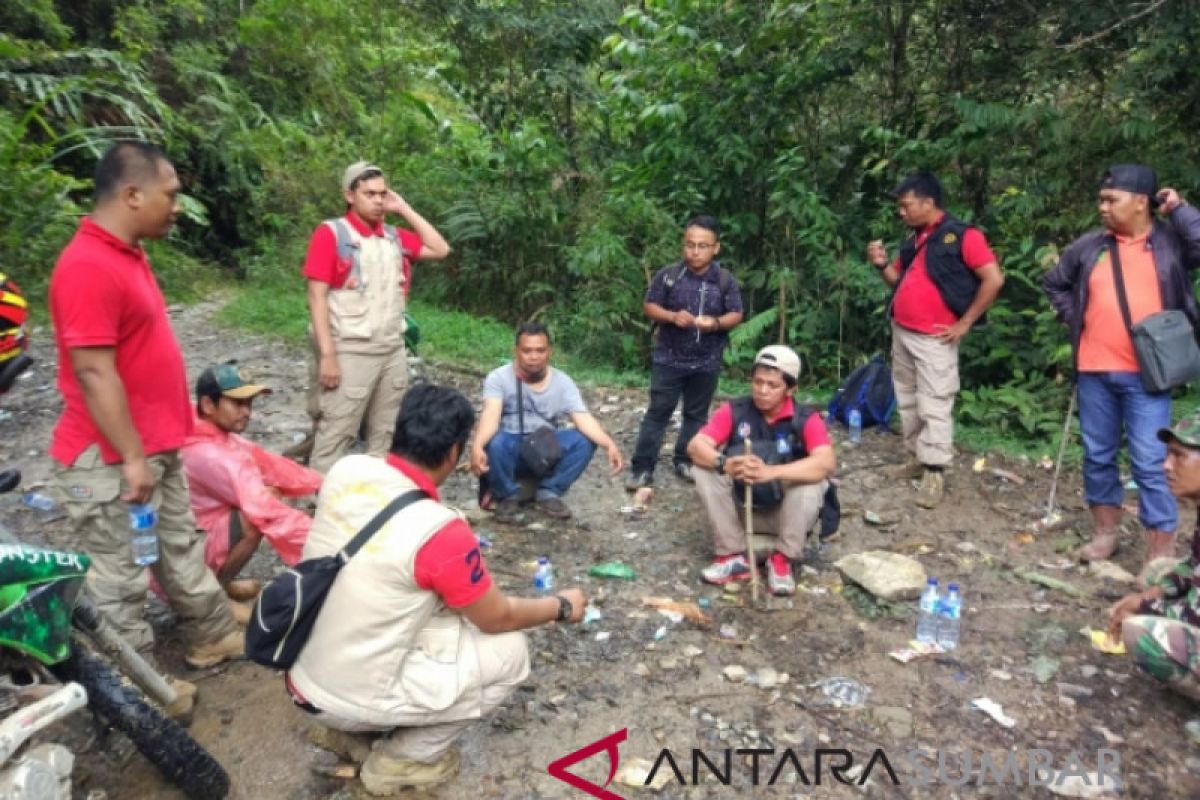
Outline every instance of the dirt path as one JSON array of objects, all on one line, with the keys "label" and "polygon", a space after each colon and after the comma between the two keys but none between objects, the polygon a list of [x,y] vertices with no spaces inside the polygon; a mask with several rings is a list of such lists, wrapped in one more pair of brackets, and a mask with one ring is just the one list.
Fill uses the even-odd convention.
[{"label": "dirt path", "polygon": [[[588,796],[547,775],[548,763],[623,728],[621,765],[672,751],[686,786],[664,764],[659,773],[671,779],[660,797],[1051,797],[1044,788],[1008,786],[914,786],[903,753],[913,748],[952,750],[946,777],[959,779],[964,752],[1002,762],[1011,751],[1026,784],[1026,751],[1041,747],[1061,769],[1073,751],[1094,771],[1100,747],[1117,751],[1126,798],[1200,798],[1200,747],[1187,742],[1182,727],[1197,708],[1140,680],[1127,660],[1093,652],[1077,630],[1102,623],[1104,608],[1124,591],[1119,584],[1091,577],[1063,557],[1085,520],[1076,476],[1068,476],[1060,495],[1068,513],[1065,529],[1019,545],[1014,534],[1042,514],[1050,474],[1036,466],[988,461],[984,472],[972,472],[973,455],[958,458],[945,504],[930,513],[910,506],[911,487],[887,481],[876,466],[902,460],[897,436],[868,432],[859,448],[841,448],[843,536],[812,556],[795,600],[773,600],[767,612],[748,609],[746,592],[728,596],[697,581],[711,545],[692,490],[662,469],[651,513],[635,519],[618,512],[627,499],[597,458],[567,499],[578,514],[573,525],[498,526],[473,510],[477,531],[494,542],[487,561],[507,592],[529,593],[529,561],[550,554],[561,585],[579,584],[594,597],[604,617],[588,627],[544,628],[529,634],[534,673],[499,713],[474,726],[464,740],[464,766],[456,782],[436,792],[404,796],[439,798],[582,798]],[[189,676],[202,688],[192,733],[227,767],[241,798],[353,798],[364,796],[354,783],[321,776],[311,769],[322,754],[305,741],[306,719],[288,702],[276,674],[242,663]],[[966,599],[962,646],[953,654],[901,664],[886,656],[911,638],[913,617],[866,616],[854,608],[830,564],[838,557],[867,549],[891,549],[917,556],[930,574],[962,584]],[[249,435],[279,450],[303,430],[304,357],[300,350],[255,337],[213,331],[213,303],[172,310],[192,376],[208,363],[235,356],[277,391],[258,408]],[[22,468],[27,489],[45,479],[50,464],[44,450],[58,409],[50,333],[34,331],[35,369],[3,400],[0,464]],[[84,750],[76,769],[78,797],[101,788],[112,798],[177,797],[118,735],[99,736],[80,714],[70,734]],[[587,391],[593,410],[629,453],[645,400],[641,392]],[[60,514],[31,511],[13,494],[0,498],[6,520],[28,543],[74,544]],[[895,786],[877,760],[864,787],[840,785],[828,769],[840,757],[824,756],[817,786],[816,757],[819,748],[845,748],[853,754],[855,783],[878,747],[906,785]],[[640,605],[645,595],[706,600],[716,621],[708,628],[670,620]],[[824,709],[813,681],[846,676],[872,689],[863,707]],[[701,786],[692,786],[692,748],[699,748],[722,770],[725,748],[762,749],[756,788],[749,753],[733,753],[730,786],[720,785],[701,764]],[[786,674],[788,680],[773,687],[729,682],[721,672],[731,665]],[[588,566],[614,558],[635,566],[638,576],[633,582],[589,579]],[[1030,568],[1078,586],[1082,599],[1032,585],[1013,570]],[[185,673],[168,611],[155,612],[168,666]],[[474,509],[474,483],[460,472],[444,487],[447,502]],[[986,695],[1017,722],[1007,730],[968,703]],[[571,770],[603,784],[607,767],[602,753]],[[479,380],[443,370],[433,376],[478,397]],[[1136,572],[1141,549],[1128,534],[1117,562]],[[276,564],[271,555],[256,557],[250,571],[267,578]],[[790,748],[804,772],[784,763],[774,787],[765,786]],[[1027,482],[1018,486],[991,473],[993,466],[1013,471]],[[649,793],[617,783],[610,787],[622,797]]]}]

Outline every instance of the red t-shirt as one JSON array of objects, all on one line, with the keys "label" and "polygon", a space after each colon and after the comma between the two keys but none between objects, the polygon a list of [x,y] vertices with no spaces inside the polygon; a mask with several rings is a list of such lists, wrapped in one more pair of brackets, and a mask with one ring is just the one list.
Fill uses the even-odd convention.
[{"label": "red t-shirt", "polygon": [[[707,423],[700,429],[700,433],[707,435],[715,442],[718,448],[724,448],[733,433],[733,417],[731,404],[727,402],[720,406]],[[820,414],[814,412],[806,420],[802,430],[802,435],[806,449],[810,454],[818,447],[831,445],[828,430]],[[792,397],[787,397],[776,416],[767,423],[773,424],[782,419],[792,417],[795,412],[795,405]]]},{"label": "red t-shirt", "polygon": [[[907,272],[902,278],[894,299],[893,314],[896,323],[909,330],[928,335],[934,335],[958,322],[958,317],[946,304],[928,272],[926,264],[926,248],[920,246],[943,220],[944,214],[917,234],[916,245],[920,248]],[[964,232],[961,250],[963,262],[969,269],[974,270],[995,262],[995,257],[982,232],[973,226]],[[899,270],[901,265],[898,257],[892,264]]]},{"label": "red t-shirt", "polygon": [[[418,551],[414,563],[415,579],[420,588],[437,593],[449,608],[463,608],[479,600],[491,588],[492,579],[486,567],[477,538],[465,521],[455,519],[433,534]],[[390,453],[385,461],[410,479],[434,500],[440,499],[437,488],[427,475],[410,463]]]},{"label": "red t-shirt", "polygon": [[[337,256],[336,235],[329,225],[321,224],[312,235],[307,253],[303,273],[306,278],[326,283],[335,289],[342,288],[352,268],[352,263],[340,261]],[[423,243],[418,233],[397,227],[398,237],[405,255],[402,260],[405,294],[408,294],[411,283],[411,263],[420,253]],[[347,211],[344,218],[362,237],[385,236],[383,222],[371,228],[352,211]]]},{"label": "red t-shirt", "polygon": [[104,463],[117,464],[121,458],[93,423],[70,361],[70,350],[87,347],[113,347],[131,418],[147,455],[180,449],[193,427],[193,414],[182,353],[169,322],[165,302],[143,249],[127,244],[86,217],[59,257],[50,280],[49,302],[58,354],[58,385],[65,407],[52,435],[50,455],[68,467],[92,444],[99,443]]}]

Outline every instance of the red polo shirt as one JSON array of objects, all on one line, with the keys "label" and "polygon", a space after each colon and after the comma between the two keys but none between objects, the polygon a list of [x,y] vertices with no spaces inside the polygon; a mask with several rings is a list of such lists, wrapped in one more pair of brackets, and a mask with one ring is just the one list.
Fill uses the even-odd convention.
[{"label": "red polo shirt", "polygon": [[[926,264],[926,248],[920,246],[942,221],[944,214],[917,234],[916,244],[919,250],[908,270],[902,277],[894,299],[893,316],[896,323],[909,330],[928,335],[935,335],[958,322],[958,317],[946,304],[928,272]],[[997,261],[981,231],[972,227],[963,234],[961,253],[963,261],[969,269],[975,270]],[[892,264],[899,270],[901,266],[898,257]]]},{"label": "red polo shirt", "polygon": [[[723,449],[733,434],[733,419],[731,403],[726,402],[720,406],[707,423],[698,431],[712,438],[718,448]],[[831,445],[828,430],[820,414],[815,412],[806,419],[802,429],[802,436],[806,450],[811,454],[816,448]],[[774,417],[766,422],[772,425],[784,418],[792,418],[795,414],[795,404],[793,398],[788,395]]]},{"label": "red polo shirt", "polygon": [[70,362],[71,349],[94,347],[115,347],[116,368],[123,385],[130,414],[147,456],[179,449],[192,430],[193,416],[182,354],[168,320],[165,302],[143,249],[126,243],[85,217],[76,233],[60,255],[50,280],[49,302],[58,354],[58,386],[64,401],[64,410],[53,432],[50,455],[68,467],[92,444],[99,443],[104,463],[117,464],[121,459],[93,422]]},{"label": "red polo shirt", "polygon": [[[477,538],[465,521],[456,518],[434,533],[418,551],[414,561],[414,573],[418,587],[438,594],[449,608],[458,609],[471,605],[483,597],[492,585],[492,579],[486,567]],[[387,463],[406,476],[435,501],[440,500],[437,488],[428,476],[414,465],[390,453],[386,458]]]},{"label": "red polo shirt", "polygon": [[[311,238],[304,266],[303,273],[306,278],[326,283],[335,289],[342,288],[352,268],[352,263],[339,261],[337,254],[336,235],[329,225],[320,224]],[[424,244],[417,233],[401,228],[395,228],[405,255],[402,260],[405,294],[408,294],[411,283],[411,263],[419,254]],[[373,227],[368,225],[352,211],[347,211],[344,218],[357,233],[364,237],[385,236],[382,222]]]}]

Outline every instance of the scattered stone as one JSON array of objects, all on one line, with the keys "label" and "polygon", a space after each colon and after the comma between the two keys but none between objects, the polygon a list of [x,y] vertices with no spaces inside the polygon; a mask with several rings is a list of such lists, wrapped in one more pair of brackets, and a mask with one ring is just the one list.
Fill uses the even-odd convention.
[{"label": "scattered stone", "polygon": [[1061,694],[1077,698],[1084,698],[1093,696],[1094,692],[1091,688],[1085,686],[1068,683],[1060,682],[1056,684],[1058,692]]},{"label": "scattered stone", "polygon": [[651,671],[645,663],[640,662],[635,665],[634,670],[635,674],[642,678],[651,676]]},{"label": "scattered stone", "polygon": [[891,735],[895,740],[904,741],[911,739],[913,732],[913,718],[911,712],[904,708],[896,706],[881,706],[873,709],[872,713],[877,724]]},{"label": "scattered stone", "polygon": [[[1107,774],[1099,773],[1067,774],[1049,771],[1049,782],[1046,787],[1052,793],[1063,797],[1082,798],[1114,798],[1121,789],[1120,784],[1111,779],[1105,780]],[[1039,775],[1045,776],[1046,772]]]},{"label": "scattered stone", "polygon": [[919,562],[909,557],[885,551],[874,550],[850,555],[837,561],[834,565],[845,579],[861,586],[875,596],[885,600],[909,600],[918,598],[926,583],[927,577],[924,569]]},{"label": "scattered stone", "polygon": [[779,679],[779,675],[773,668],[765,667],[758,670],[748,681],[757,685],[762,689],[769,690],[774,688],[780,683]]},{"label": "scattered stone", "polygon": [[747,676],[747,671],[744,666],[736,665],[729,665],[722,670],[723,676],[731,682],[736,683],[743,682]]},{"label": "scattered stone", "polygon": [[995,678],[1002,681],[1008,681],[1012,679],[1011,673],[1000,669],[990,669],[990,674]]},{"label": "scattered stone", "polygon": [[718,730],[725,731],[730,729],[730,724],[728,721],[721,719],[717,719],[716,726]]},{"label": "scattered stone", "polygon": [[1104,737],[1106,741],[1109,745],[1117,745],[1125,743],[1126,740],[1121,736],[1112,732],[1107,728],[1103,726],[1097,725],[1093,729]]},{"label": "scattered stone", "polygon": [[1080,669],[1081,676],[1085,679],[1091,679],[1099,672],[1099,668],[1090,664],[1085,664]]},{"label": "scattered stone", "polygon": [[682,650],[682,655],[686,658],[690,659],[701,655],[704,651],[700,648],[693,645],[687,645]]},{"label": "scattered stone", "polygon": [[653,762],[646,759],[638,758],[626,762],[618,772],[615,779],[624,785],[634,788],[648,788],[656,792],[661,791],[672,779],[673,772],[667,768],[658,770],[652,782],[647,786],[647,780],[653,768]]},{"label": "scattered stone", "polygon": [[712,724],[715,720],[712,714],[708,712],[703,712],[700,716],[701,721],[707,724]]},{"label": "scattered stone", "polygon": [[660,660],[660,667],[664,670],[672,670],[678,668],[678,660],[673,657],[667,657]]},{"label": "scattered stone", "polygon": [[1114,562],[1106,560],[1091,561],[1088,567],[1088,573],[1094,577],[1101,579],[1108,579],[1118,583],[1135,584],[1137,580],[1135,576]]}]

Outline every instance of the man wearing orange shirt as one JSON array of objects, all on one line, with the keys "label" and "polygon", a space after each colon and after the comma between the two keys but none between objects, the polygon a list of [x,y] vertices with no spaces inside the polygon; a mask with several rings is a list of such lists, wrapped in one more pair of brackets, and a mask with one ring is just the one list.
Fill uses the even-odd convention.
[{"label": "man wearing orange shirt", "polygon": [[936,177],[924,171],[906,177],[894,191],[900,219],[913,231],[891,263],[881,240],[868,244],[867,259],[894,290],[890,308],[893,336],[892,371],[908,461],[893,477],[904,479],[922,478],[916,503],[926,509],[938,506],[944,493],[943,470],[953,459],[953,404],[959,388],[958,345],[998,296],[1005,278],[981,230],[944,212],[941,188]]},{"label": "man wearing orange shirt", "polygon": [[[1104,228],[1087,233],[1070,245],[1044,280],[1044,288],[1060,319],[1070,326],[1077,377],[1080,424],[1085,453],[1084,470],[1085,493],[1093,519],[1093,540],[1078,553],[1086,561],[1110,558],[1117,548],[1124,492],[1117,464],[1123,429],[1127,440],[1132,473],[1139,490],[1139,519],[1146,533],[1145,563],[1173,554],[1178,512],[1163,471],[1166,447],[1157,437],[1157,430],[1171,426],[1171,394],[1145,392],[1118,296],[1110,253],[1116,249],[1133,325],[1162,309],[1182,309],[1195,326],[1200,315],[1188,271],[1200,265],[1200,212],[1185,204],[1172,188],[1158,190],[1156,173],[1146,166],[1116,164],[1103,174],[1097,204]],[[1156,207],[1166,222],[1153,220]]]}]

